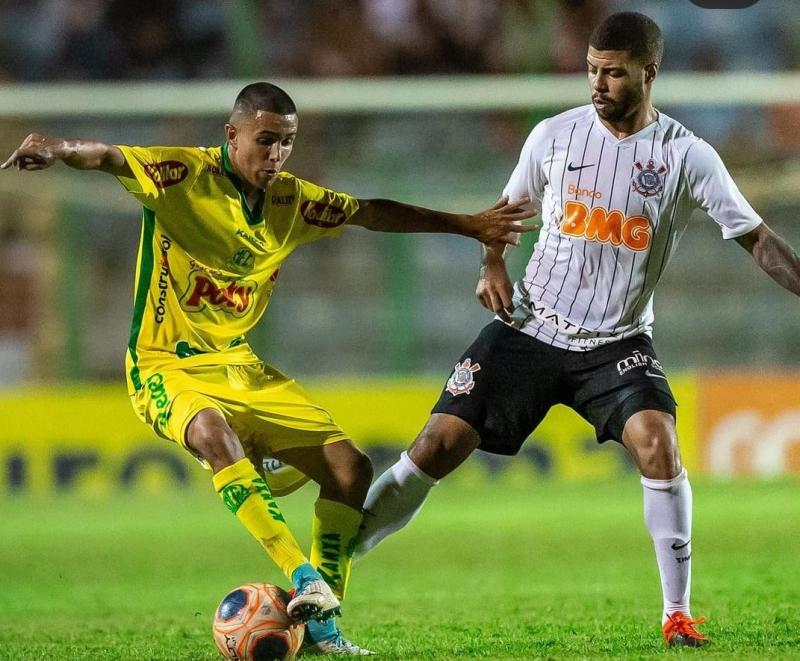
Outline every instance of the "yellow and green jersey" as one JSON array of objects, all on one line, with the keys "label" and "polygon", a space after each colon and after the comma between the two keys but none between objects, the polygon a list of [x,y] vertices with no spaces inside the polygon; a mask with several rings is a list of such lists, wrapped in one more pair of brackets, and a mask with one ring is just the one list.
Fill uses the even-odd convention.
[{"label": "yellow and green jersey", "polygon": [[133,319],[125,366],[131,394],[140,388],[146,376],[178,358],[188,366],[215,364],[240,364],[259,361],[244,338],[261,317],[268,304],[283,260],[299,245],[324,237],[339,236],[343,225],[359,207],[356,198],[326,189],[286,173],[279,174],[252,210],[245,201],[241,181],[232,170],[226,144],[221,147],[141,147],[119,146],[134,176],[119,178],[121,184],[144,205],[143,223],[136,274]]}]

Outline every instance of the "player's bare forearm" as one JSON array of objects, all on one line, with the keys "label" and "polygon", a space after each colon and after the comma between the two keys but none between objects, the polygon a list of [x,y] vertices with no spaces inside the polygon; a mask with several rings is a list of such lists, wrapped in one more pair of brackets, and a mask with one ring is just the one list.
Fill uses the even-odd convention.
[{"label": "player's bare forearm", "polygon": [[787,242],[768,227],[764,222],[752,231],[735,240],[752,255],[756,263],[774,280],[783,287],[796,295],[800,296],[800,259],[795,251]]},{"label": "player's bare forearm", "polygon": [[522,208],[527,200],[510,203],[505,198],[491,208],[477,214],[456,214],[432,210],[390,200],[379,199],[359,200],[359,209],[350,219],[350,224],[359,225],[371,230],[389,232],[421,232],[458,234],[474,238],[484,243],[518,244],[519,234],[536,229],[534,225],[525,225],[521,221],[535,214]]},{"label": "player's bare forearm", "polygon": [[0,167],[6,169],[13,167],[19,170],[39,170],[48,168],[60,161],[73,168],[84,170],[98,170],[118,176],[133,176],[120,149],[115,146],[96,141],[78,140],[66,140],[59,138],[50,138],[32,132]]}]

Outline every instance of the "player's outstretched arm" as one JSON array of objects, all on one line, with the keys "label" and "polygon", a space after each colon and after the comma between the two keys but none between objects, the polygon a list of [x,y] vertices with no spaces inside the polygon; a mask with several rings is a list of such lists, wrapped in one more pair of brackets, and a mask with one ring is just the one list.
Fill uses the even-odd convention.
[{"label": "player's outstretched arm", "polygon": [[756,263],[774,280],[783,287],[796,295],[800,296],[800,259],[792,247],[763,222],[745,235],[736,238],[737,242],[752,255]]},{"label": "player's outstretched arm", "polygon": [[43,170],[60,161],[73,168],[84,170],[98,170],[118,176],[133,176],[121,150],[115,146],[93,141],[54,139],[32,132],[0,167],[0,169],[8,169],[14,167],[19,170]]},{"label": "player's outstretched arm", "polygon": [[520,222],[536,214],[524,208],[529,201],[525,198],[512,202],[503,197],[493,207],[476,214],[455,214],[427,209],[390,200],[378,199],[359,199],[359,209],[348,222],[371,230],[389,232],[412,232],[451,233],[472,237],[485,244],[497,243],[517,245],[519,241],[519,234],[537,229],[535,225]]},{"label": "player's outstretched arm", "polygon": [[513,309],[512,297],[513,293],[513,288],[506,269],[504,254],[506,247],[501,244],[487,245],[482,246],[482,257],[479,277],[476,289],[476,296],[481,305],[498,316],[508,324],[511,320],[509,314]]}]

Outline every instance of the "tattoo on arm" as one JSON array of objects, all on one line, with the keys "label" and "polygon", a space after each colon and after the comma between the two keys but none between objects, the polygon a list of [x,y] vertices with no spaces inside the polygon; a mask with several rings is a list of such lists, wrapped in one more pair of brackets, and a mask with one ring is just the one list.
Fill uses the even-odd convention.
[{"label": "tattoo on arm", "polygon": [[796,295],[800,296],[800,259],[792,247],[781,237],[764,224],[758,228],[737,240],[747,251],[751,253],[756,263],[774,280],[783,287]]}]

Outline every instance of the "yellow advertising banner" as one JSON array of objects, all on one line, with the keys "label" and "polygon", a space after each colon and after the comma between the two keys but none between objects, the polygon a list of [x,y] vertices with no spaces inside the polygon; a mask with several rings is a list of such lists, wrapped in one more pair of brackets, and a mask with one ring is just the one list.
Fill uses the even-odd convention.
[{"label": "yellow advertising banner", "polygon": [[[123,386],[82,386],[69,388],[10,391],[0,394],[4,423],[0,430],[0,492],[25,492],[78,491],[91,494],[105,494],[117,489],[141,489],[152,491],[200,485],[209,489],[209,475],[183,450],[159,438],[135,417]],[[371,455],[378,471],[395,460],[400,450],[408,446],[424,424],[444,382],[440,379],[411,378],[308,382],[305,386],[312,396],[330,411],[340,426]],[[516,474],[578,478],[606,478],[633,470],[625,452],[615,442],[597,445],[592,427],[570,409],[557,405],[538,428],[515,459],[477,453],[471,462],[492,474],[511,471]],[[669,379],[679,404],[678,427],[684,459],[690,470],[698,469],[697,434],[697,384],[692,375],[678,375]]]}]

